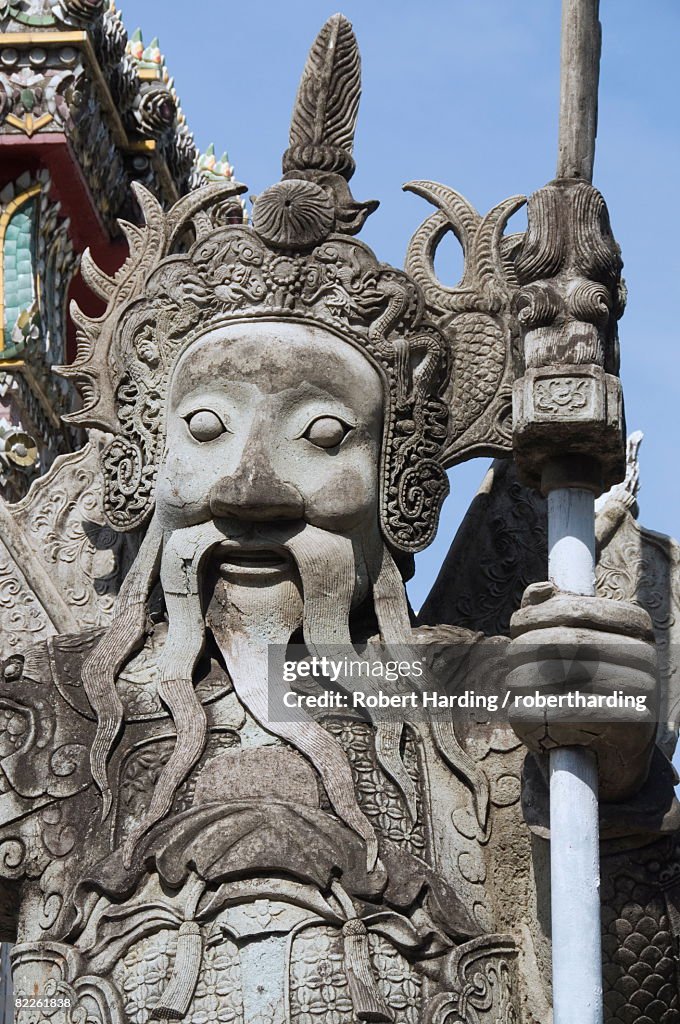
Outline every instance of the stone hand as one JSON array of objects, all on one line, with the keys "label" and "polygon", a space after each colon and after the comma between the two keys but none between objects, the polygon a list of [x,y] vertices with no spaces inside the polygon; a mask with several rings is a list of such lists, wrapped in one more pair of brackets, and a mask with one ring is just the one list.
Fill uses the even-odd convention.
[{"label": "stone hand", "polygon": [[657,713],[656,653],[651,621],[646,611],[631,603],[558,592],[550,582],[527,587],[521,606],[511,620],[512,641],[508,648],[508,707],[511,725],[522,741],[534,752],[546,752],[556,746],[587,746],[598,758],[601,797],[606,800],[623,800],[635,793],[646,779],[654,743]]}]

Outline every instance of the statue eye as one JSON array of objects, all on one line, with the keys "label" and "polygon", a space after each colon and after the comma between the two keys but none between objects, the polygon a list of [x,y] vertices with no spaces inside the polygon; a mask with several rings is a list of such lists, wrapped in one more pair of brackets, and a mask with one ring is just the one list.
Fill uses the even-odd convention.
[{"label": "statue eye", "polygon": [[347,434],[352,428],[341,420],[331,416],[321,416],[311,422],[302,435],[313,444],[319,448],[328,449],[338,446],[343,441]]},{"label": "statue eye", "polygon": [[189,431],[194,438],[201,442],[212,441],[221,435],[226,432],[226,428],[219,416],[210,410],[199,410],[186,418]]}]

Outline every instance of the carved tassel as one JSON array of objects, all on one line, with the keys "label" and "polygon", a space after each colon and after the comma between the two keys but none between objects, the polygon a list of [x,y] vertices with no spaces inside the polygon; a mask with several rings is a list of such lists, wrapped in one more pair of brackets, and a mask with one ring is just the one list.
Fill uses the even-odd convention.
[{"label": "carved tassel", "polygon": [[399,338],[394,340],[393,344],[394,356],[394,367],[397,384],[397,399],[399,403],[407,402],[411,389],[411,380],[410,351],[408,343],[403,339]]},{"label": "carved tassel", "polygon": [[172,974],[158,1004],[151,1011],[152,1020],[180,1020],[186,1015],[197,984],[202,960],[202,939],[199,925],[193,921],[183,923],[179,930],[175,959]]},{"label": "carved tassel", "polygon": [[342,928],[345,969],[352,1003],[357,1020],[369,1022],[383,1022],[383,1024],[392,1024],[394,1018],[379,992],[370,961],[367,931],[362,922],[355,918],[345,923]]}]

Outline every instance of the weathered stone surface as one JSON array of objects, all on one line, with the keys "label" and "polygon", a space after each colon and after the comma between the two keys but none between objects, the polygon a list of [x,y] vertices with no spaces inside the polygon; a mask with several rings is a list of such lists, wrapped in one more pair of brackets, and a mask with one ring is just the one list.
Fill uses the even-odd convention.
[{"label": "weathered stone surface", "polygon": [[509,634],[511,616],[520,605],[525,590],[532,583],[545,579],[547,562],[547,520],[546,503],[539,493],[521,484],[512,460],[498,460],[492,464],[460,526],[435,582],[418,615],[419,621],[429,624],[444,623],[480,630],[489,636]]},{"label": "weathered stone surface", "polygon": [[515,383],[513,393],[513,448],[521,479],[532,486],[550,490],[545,474],[554,460],[574,456],[596,464],[596,478],[591,484],[598,494],[624,478],[624,427],[620,381],[617,323],[625,307],[626,292],[621,278],[622,260],[612,233],[606,204],[600,193],[586,181],[561,177],[532,195],[528,202],[528,230],[516,254],[514,266],[519,284],[514,300],[522,337],[520,368],[523,374]]},{"label": "weathered stone surface", "polygon": [[[146,224],[127,228],[131,256],[114,280],[85,260],[84,274],[108,306],[98,321],[78,313],[78,359],[62,371],[80,386],[84,403],[71,422],[108,433],[83,452],[64,457],[23,503],[3,510],[10,600],[4,602],[0,730],[0,866],[3,938],[11,940],[16,997],[53,997],[58,1021],[225,1020],[241,1024],[379,1021],[407,1024],[545,1024],[549,1013],[549,929],[545,843],[528,829],[520,804],[525,749],[510,726],[479,709],[414,721],[375,710],[303,711],[283,722],[270,709],[285,683],[269,662],[270,648],[303,642],[310,657],[341,646],[349,658],[337,687],[352,696],[363,643],[379,634],[386,662],[398,648],[421,658],[422,688],[463,682],[471,691],[505,693],[509,667],[502,629],[538,568],[517,556],[491,592],[492,559],[475,588],[473,563],[467,562],[465,624],[413,626],[403,586],[413,553],[432,540],[446,488],[445,467],[474,452],[507,452],[509,399],[518,329],[512,314],[514,240],[500,242],[501,225],[520,200],[503,203],[483,220],[447,188],[419,185],[441,208],[416,239],[407,274],[384,265],[353,236],[370,210],[349,193],[360,62],[350,24],[334,15],[313,47],[296,104],[283,182],[261,194],[252,227],[233,223],[234,182],[199,190],[168,211],[139,189]],[[614,825],[610,1020],[616,1020],[620,991],[635,1006],[658,984],[658,1001],[675,1013],[678,993],[668,988],[669,933],[675,919],[661,901],[674,855],[636,805],[668,765],[648,730],[636,753],[651,770],[626,781],[629,816],[608,805]],[[593,630],[626,646],[634,686],[651,688],[652,630],[641,609],[550,594],[532,590],[514,626],[569,646]],[[449,294],[434,281],[428,261],[443,231],[460,227],[471,288]],[[628,850],[651,839],[664,851],[646,892],[621,903],[619,879],[647,862]],[[624,924],[629,917],[660,965],[643,975],[630,969]],[[539,644],[529,666],[515,654],[514,670],[545,679],[553,657]],[[600,757],[611,744],[606,730],[588,737]],[[18,1024],[43,1019],[28,1003],[18,1010]],[[401,669],[382,689],[398,695],[406,683]],[[603,663],[605,689],[620,662]],[[624,724],[620,743],[635,743]]]}]

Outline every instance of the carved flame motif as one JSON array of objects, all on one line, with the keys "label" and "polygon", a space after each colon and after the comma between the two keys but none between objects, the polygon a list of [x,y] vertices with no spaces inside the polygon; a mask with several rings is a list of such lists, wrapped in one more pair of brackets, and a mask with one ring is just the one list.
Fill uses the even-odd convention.
[{"label": "carved flame motif", "polygon": [[361,92],[361,65],[359,52],[351,25],[341,14],[335,14],[323,27],[312,47],[300,83],[291,124],[289,148],[283,158],[284,171],[314,169],[338,173],[348,180],[354,172],[355,164],[352,155],[354,135]]}]

